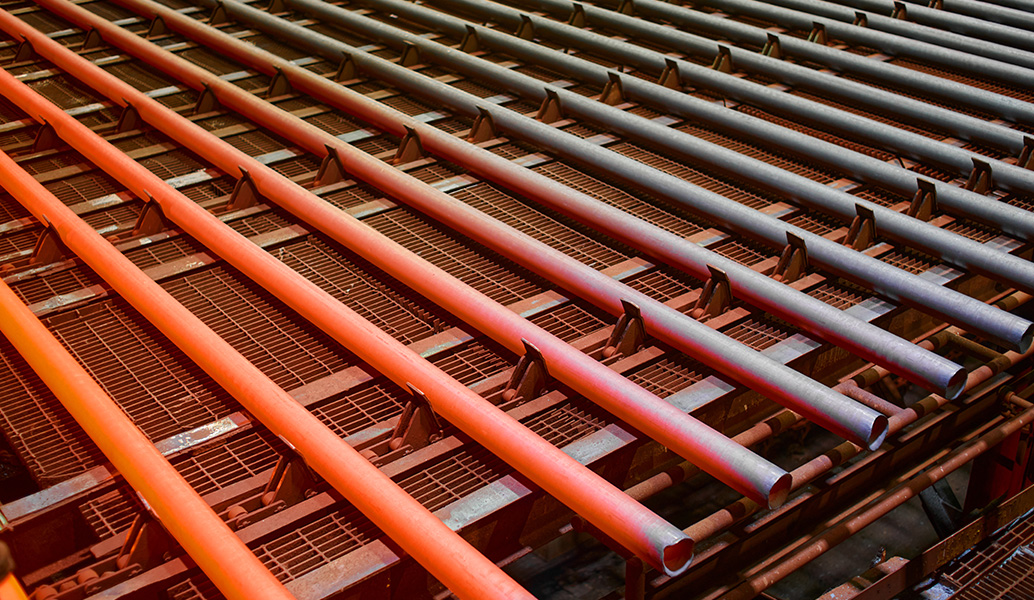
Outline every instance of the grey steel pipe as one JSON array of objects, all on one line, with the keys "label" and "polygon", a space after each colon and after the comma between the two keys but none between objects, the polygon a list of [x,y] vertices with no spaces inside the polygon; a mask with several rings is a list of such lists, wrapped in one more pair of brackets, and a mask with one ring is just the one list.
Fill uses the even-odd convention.
[{"label": "grey steel pipe", "polygon": [[483,148],[472,146],[437,128],[420,122],[381,103],[329,82],[324,78],[252,46],[231,45],[222,32],[177,26],[185,20],[166,10],[157,9],[145,16],[161,15],[169,27],[200,43],[226,42],[218,48],[223,54],[261,72],[273,75],[281,71],[297,91],[339,108],[385,131],[403,137],[408,127],[417,132],[423,148],[535,201],[562,212],[699,279],[710,278],[709,265],[726,271],[735,295],[824,339],[879,364],[924,387],[939,390],[952,398],[966,377],[963,370],[953,362],[926,351],[860,319],[854,318],[815,298],[629,214],[567,187],[539,173],[524,168]]},{"label": "grey steel pipe", "polygon": [[[1028,51],[1034,50],[1034,36],[1022,29],[971,18],[919,4],[907,4],[904,18],[890,18],[895,12],[896,0],[841,0],[842,7],[825,1],[820,8],[809,9],[797,8],[805,5],[796,0],[774,0],[773,3],[810,12],[822,11],[817,14],[853,23],[859,13],[846,7],[867,11],[865,26],[938,44],[938,34],[956,37],[951,32]],[[938,28],[945,31],[932,31],[908,26],[907,21],[933,28]]]},{"label": "grey steel pipe", "polygon": [[946,11],[960,14],[986,21],[1008,25],[1034,31],[1034,16],[1029,9],[1022,10],[974,0],[943,0],[942,9]]},{"label": "grey steel pipe", "polygon": [[[733,14],[745,15],[775,22],[784,27],[809,31],[817,23],[824,27],[828,36],[841,41],[877,49],[888,54],[913,58],[954,71],[985,78],[999,79],[1029,89],[1034,89],[1034,73],[1031,69],[950,49],[937,46],[924,42],[833,20],[752,0],[708,0],[708,5]],[[1018,20],[1007,22],[1013,26],[1029,28]],[[1001,9],[1022,15],[1034,22],[1034,15]]]},{"label": "grey steel pipe", "polygon": [[[428,79],[390,62],[358,52],[352,47],[254,9],[234,3],[225,5],[239,20],[287,39],[311,52],[330,58],[349,53],[362,69],[397,87],[417,94],[472,117],[484,110],[490,113],[499,129],[537,144],[552,152],[593,168],[598,168],[660,198],[684,205],[714,221],[748,236],[778,247],[785,245],[788,232],[806,239],[809,255],[817,264],[837,274],[862,283],[891,298],[933,313],[1012,346],[1025,347],[1030,343],[1032,325],[1027,321],[991,308],[961,294],[955,293],[816,235],[809,233],[611,151],[504,108],[482,105],[480,99],[445,84]],[[606,109],[617,113],[618,119],[607,123],[611,128],[618,127],[622,134],[638,138],[657,135],[653,130],[659,127],[661,136],[671,135],[673,131],[600,103],[558,90],[553,91],[573,100],[565,105],[570,110],[583,106]],[[986,264],[1009,263],[1024,272],[1031,266],[1015,257],[991,250],[978,244],[969,244],[976,247]],[[310,7],[323,19],[330,20],[343,10],[336,7],[299,0],[293,0],[292,5]],[[891,213],[916,224],[916,235],[930,231],[945,234],[937,228],[895,213]],[[513,90],[527,85],[522,78],[515,84],[503,84]],[[447,50],[453,57],[470,57],[457,51]],[[418,44],[423,38],[406,36],[407,41]],[[533,89],[540,90],[541,82],[535,80]]]},{"label": "grey steel pipe", "polygon": [[[1030,2],[1030,0],[984,0],[985,3],[1028,12],[1034,12],[1034,3]],[[908,0],[911,4],[915,0]]]}]

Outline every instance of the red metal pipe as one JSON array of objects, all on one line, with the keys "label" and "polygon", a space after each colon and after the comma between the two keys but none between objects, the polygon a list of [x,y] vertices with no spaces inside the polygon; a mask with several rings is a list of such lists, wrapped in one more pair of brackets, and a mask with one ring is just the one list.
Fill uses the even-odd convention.
[{"label": "red metal pipe", "polygon": [[[677,574],[689,566],[693,543],[682,532],[528,429],[369,322],[285,264],[239,234],[6,72],[0,74],[0,93],[38,121],[50,123],[59,137],[143,199],[151,196],[169,220],[344,345],[378,371],[405,389],[409,384],[421,391],[439,414],[663,573]],[[241,375],[258,371],[244,361],[251,369],[215,368],[213,375],[224,387],[241,389],[242,403],[270,428],[293,443],[313,467],[426,568],[461,597],[480,598],[490,592],[502,597],[529,596],[489,561],[465,545],[454,544],[460,538],[393,484],[391,494],[405,495],[405,500],[388,500],[387,492],[371,484],[370,475],[355,476],[367,470],[383,475],[280,389],[255,390],[267,378]],[[94,88],[141,99],[137,106],[142,116],[156,111],[162,119],[188,131],[215,152],[237,151],[169,109],[144,102],[141,93],[106,73],[92,71],[73,61],[69,72]],[[5,11],[0,11],[0,28],[27,37],[39,53],[56,63],[68,60],[61,46]],[[255,178],[278,190],[274,196],[307,195],[304,189],[279,176],[266,183],[266,166],[243,155]],[[192,329],[173,319],[159,328],[176,343],[188,345]],[[224,358],[218,350],[192,346],[188,355],[204,366]],[[258,405],[252,400],[265,394],[275,401]]]},{"label": "red metal pipe", "polygon": [[[168,110],[155,101],[46,38],[29,37],[39,45],[38,51],[116,102],[130,100],[143,119],[229,173],[244,166],[261,193],[352,250],[364,256],[380,268],[518,353],[524,350],[522,339],[529,340],[543,353],[550,374],[734,488],[766,505],[779,506],[790,483],[784,472],[676,408],[444,272],[281,176],[276,172]],[[105,38],[134,53],[146,51],[145,58],[201,87],[200,80],[217,92],[221,101],[249,116],[256,112],[288,138],[301,121],[227,83],[78,7],[57,3],[74,22],[94,27]],[[390,166],[344,144],[311,125],[304,124],[315,131],[316,139],[339,146],[350,171],[363,166],[380,188],[388,187],[395,197],[401,194],[448,197],[407,176],[407,182],[396,184],[404,176]],[[877,414],[874,423],[867,423],[863,444],[874,434],[882,438],[883,417]],[[587,270],[609,284],[615,282],[591,269]],[[27,25],[10,31],[29,36]]]},{"label": "red metal pipe", "polygon": [[[0,330],[18,351],[130,485],[144,498],[170,533],[227,598],[243,600],[255,598],[288,599],[294,598],[171,465],[119,407],[4,282],[0,282]],[[103,261],[87,260],[100,267],[99,274],[112,275],[105,267],[122,270],[124,279],[147,278],[127,259],[5,154],[0,151],[0,181],[5,189],[42,222],[50,224],[70,249],[84,255],[96,254],[104,257]]]}]

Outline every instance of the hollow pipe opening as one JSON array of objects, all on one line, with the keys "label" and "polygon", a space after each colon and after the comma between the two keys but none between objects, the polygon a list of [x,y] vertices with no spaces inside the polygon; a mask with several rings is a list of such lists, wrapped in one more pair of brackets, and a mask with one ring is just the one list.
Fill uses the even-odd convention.
[{"label": "hollow pipe opening", "polygon": [[872,428],[866,444],[867,449],[871,451],[878,449],[886,437],[889,431],[889,420],[886,416],[880,415],[873,422]]},{"label": "hollow pipe opening", "polygon": [[968,378],[968,373],[965,368],[960,368],[950,379],[943,392],[943,395],[946,399],[951,400],[958,398],[965,389]]},{"label": "hollow pipe opening", "polygon": [[790,473],[785,473],[773,484],[769,491],[767,505],[767,509],[776,509],[783,505],[787,499],[792,487],[792,477]]},{"label": "hollow pipe opening", "polygon": [[688,569],[692,562],[694,552],[695,542],[690,538],[686,537],[675,543],[667,546],[662,549],[662,557],[665,574],[671,577],[679,575]]}]

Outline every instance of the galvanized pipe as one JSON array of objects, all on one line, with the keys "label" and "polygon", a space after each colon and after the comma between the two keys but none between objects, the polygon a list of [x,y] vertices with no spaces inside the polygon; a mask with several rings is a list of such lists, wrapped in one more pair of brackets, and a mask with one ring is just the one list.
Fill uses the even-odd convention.
[{"label": "galvanized pipe", "polygon": [[[708,6],[733,14],[745,15],[775,22],[784,27],[810,31],[816,22],[826,28],[827,36],[844,42],[877,49],[888,54],[913,58],[957,72],[984,78],[999,79],[1027,89],[1034,89],[1034,73],[1031,69],[958,51],[895,35],[833,20],[752,0],[708,0]],[[1015,27],[1032,28],[1022,21],[1029,20],[1034,24],[1034,16],[1007,9],[1002,10],[1023,15],[1023,19],[1012,19],[1006,23]]]},{"label": "galvanized pipe", "polygon": [[[1034,194],[1034,174],[1029,170],[884,124],[684,61],[675,61],[684,80],[793,118],[809,121],[848,137],[863,140],[948,169],[965,176],[972,171],[975,158],[991,165],[994,184],[1002,188]],[[704,121],[733,134],[802,157],[870,183],[881,185],[908,197],[915,192],[918,175],[906,169],[711,102],[636,78],[626,77],[621,80],[628,99],[645,103],[687,118]],[[672,59],[661,53],[490,3],[470,0],[442,0],[467,12],[515,24],[527,17],[539,33],[561,43],[573,43],[624,63],[660,73]],[[1034,236],[1034,217],[1027,211],[1002,203],[988,202],[984,196],[939,182],[940,205],[948,211],[999,226],[1011,226],[1024,240]],[[543,48],[531,42],[491,30],[477,29],[487,45],[601,86],[609,82],[610,70],[597,64]],[[684,33],[610,11],[586,9],[588,22],[675,47],[685,47]],[[399,13],[459,36],[469,24],[402,0],[368,0],[363,3]],[[1025,140],[1022,132],[1011,130],[1004,136],[1019,156]],[[734,62],[739,56],[748,61],[764,62],[772,59],[751,53],[731,49]],[[538,7],[562,7],[572,4],[566,0],[537,0]],[[991,131],[986,121],[966,117],[975,131]],[[541,84],[529,82],[530,93],[540,92]]]},{"label": "galvanized pipe", "polygon": [[[132,422],[124,412],[5,283],[0,282],[0,330],[129,484],[149,505],[165,528],[227,598],[241,600],[264,598],[289,600],[294,598]],[[21,168],[6,153],[0,152],[0,178],[3,188],[42,223],[47,224],[69,250],[78,255],[102,278],[119,286],[160,288],[59,200]]]},{"label": "galvanized pipe", "polygon": [[[569,346],[294,184],[287,184],[274,171],[212,136],[191,136],[188,130],[201,130],[184,119],[168,119],[166,109],[97,68],[91,68],[80,58],[55,46],[51,59],[97,77],[97,89],[113,99],[131,98],[143,118],[224,170],[246,167],[260,192],[373,263],[519,354],[527,338],[545,357],[548,371],[574,389],[740,491],[767,504],[779,504],[789,482],[782,471],[601,364]],[[48,1],[44,5],[74,22],[95,27],[106,39],[192,86],[211,90],[224,105],[288,138],[294,138],[314,150],[334,148],[351,172],[398,198],[443,196],[462,209],[464,218],[476,221],[494,237],[506,240],[511,256],[537,255],[542,265],[552,261],[554,279],[588,291],[589,298],[598,301],[602,296],[618,305],[626,297],[653,313],[660,313],[659,327],[679,330],[683,315],[635,291],[619,297],[613,280],[540,243],[506,228],[442,193],[437,192],[317,128],[279,110],[235,86],[90,13],[66,3]],[[821,422],[843,420],[848,425],[830,424],[835,430],[869,445],[879,444],[885,424],[883,417],[858,406],[821,405],[829,414],[805,405],[799,409]],[[717,356],[710,359],[737,369],[753,367],[774,377],[775,385],[798,385],[792,390],[822,394],[825,387],[740,345],[734,344],[733,359]],[[702,348],[713,353],[731,340],[690,319],[690,329],[712,343]],[[208,27],[167,12],[168,20],[206,31]],[[671,312],[681,319],[672,325]],[[822,395],[812,402],[819,406],[824,399]]]},{"label": "galvanized pipe", "polygon": [[[936,44],[940,43],[940,36],[944,35],[953,40],[957,38],[968,39],[979,38],[997,45],[1005,45],[1028,51],[1034,51],[1034,39],[1027,30],[966,17],[920,4],[907,4],[904,18],[890,18],[895,12],[895,0],[841,0],[842,7],[825,1],[812,7],[795,0],[773,0],[772,3],[809,12],[816,12],[824,16],[852,23],[860,12],[846,7],[867,11],[865,26]],[[917,27],[908,23],[919,24],[928,27]],[[938,27],[941,31],[932,30]],[[969,51],[974,54],[981,53]]]},{"label": "galvanized pipe", "polygon": [[[779,81],[882,113],[1018,156],[1025,144],[1022,132],[916,99],[772,57],[729,46],[734,68],[761,74]],[[698,66],[678,61],[680,76],[693,85],[701,85],[738,99],[780,110],[794,118],[799,113],[811,121],[853,134],[908,156],[911,152],[892,127],[875,125],[879,131],[869,135],[864,128],[842,129],[843,114],[851,114],[781,93],[775,95],[755,89],[766,87],[748,82],[733,82],[729,76],[719,77]],[[780,36],[752,26],[692,11],[654,0],[637,0],[637,9],[645,15],[676,22],[689,21],[693,25],[742,42],[764,44],[770,34],[778,41],[783,54],[794,54],[800,45],[809,50],[821,49],[836,54],[835,50],[784,35]],[[931,84],[915,90],[917,97],[938,96],[934,89],[942,88],[940,97],[953,105],[966,105],[973,93],[983,98],[989,94],[994,102],[977,103],[974,107],[997,115],[1024,114],[1034,119],[1034,109],[1027,103],[914,71],[845,53],[839,53],[870,64],[881,65],[902,76],[890,82],[907,89],[910,82]],[[585,8],[587,23],[608,27],[642,39],[677,47],[713,60],[718,54],[720,44],[712,40],[641,19],[634,19],[616,12],[590,6]],[[600,40],[597,47],[613,52],[612,56],[658,73],[665,65],[651,53],[621,51],[624,45]],[[547,23],[541,35],[561,35],[573,42],[583,43],[598,39],[588,32]],[[573,6],[572,2],[552,2],[547,4],[559,15]],[[850,71],[845,65],[831,65],[835,68]],[[780,99],[783,95],[800,101]]]},{"label": "galvanized pipe", "polygon": [[150,18],[159,14],[171,29],[209,47],[217,47],[220,53],[270,75],[280,72],[286,76],[295,90],[341,109],[394,135],[405,136],[408,127],[417,132],[423,148],[525,196],[575,218],[694,276],[706,280],[710,275],[708,265],[724,270],[729,277],[735,295],[810,332],[887,368],[909,380],[952,397],[959,391],[965,375],[959,366],[937,355],[925,351],[860,319],[849,316],[827,304],[667,231],[569,188],[539,173],[525,169],[487,150],[465,143],[435,127],[424,124],[381,103],[354,92],[249,44],[243,43],[216,29],[199,27],[193,20],[156,4],[140,2],[128,5]]},{"label": "galvanized pipe", "polygon": [[[177,191],[5,71],[0,74],[0,92],[39,122],[51,125],[59,137],[141,198],[153,198],[165,217],[321,329],[402,388],[412,386],[423,393],[437,412],[595,525],[614,534],[620,543],[664,572],[677,573],[685,569],[692,554],[692,543],[673,526],[632,500],[591,471],[452,378]],[[270,429],[296,447],[308,464],[439,580],[460,597],[531,598],[529,594],[392,481],[207,328],[187,324],[200,322],[183,306],[173,303],[160,313],[151,308],[152,293],[135,306]],[[63,47],[4,11],[0,11],[1,28],[32,40],[33,47],[59,62]],[[75,74],[96,89],[108,87],[130,99],[142,95],[134,88],[111,77],[99,83],[96,72],[84,70]],[[160,105],[161,118],[207,136],[201,128]],[[283,187],[305,194],[301,188],[280,177]],[[141,115],[155,109],[140,102]]]},{"label": "galvanized pipe", "polygon": [[1024,10],[973,0],[945,0],[942,5],[945,11],[964,15],[978,19],[1024,29],[1034,31],[1034,16],[1029,9]]},{"label": "galvanized pipe", "polygon": [[[554,153],[593,168],[601,169],[660,198],[681,204],[724,226],[779,247],[785,243],[788,232],[806,239],[809,256],[818,265],[838,275],[861,282],[896,300],[905,302],[1001,341],[1010,340],[1009,347],[1025,348],[1029,346],[1032,326],[1028,321],[1001,312],[963,295],[955,293],[816,235],[809,233],[618,154],[534,120],[497,106],[481,106],[480,100],[453,87],[430,80],[390,62],[360,52],[344,44],[238,3],[226,3],[228,12],[250,25],[273,32],[312,52],[328,57],[349,53],[361,68],[402,89],[413,92],[474,118],[482,109],[490,114],[499,130],[530,141]],[[606,124],[623,134],[639,138],[659,133],[662,137],[671,134],[672,130],[629,115],[619,110],[555,89],[574,110],[584,106],[589,113],[602,107],[615,117]],[[959,236],[947,235],[957,249],[975,247],[983,263],[993,267],[1007,263],[1021,272],[1030,270],[1030,266],[1020,259],[973,244],[964,244]],[[890,213],[914,223],[916,231],[944,233],[934,227],[895,213]],[[328,5],[320,18],[329,18],[340,10]],[[422,39],[412,35],[406,40],[416,44]],[[452,55],[467,56],[453,50]]]}]

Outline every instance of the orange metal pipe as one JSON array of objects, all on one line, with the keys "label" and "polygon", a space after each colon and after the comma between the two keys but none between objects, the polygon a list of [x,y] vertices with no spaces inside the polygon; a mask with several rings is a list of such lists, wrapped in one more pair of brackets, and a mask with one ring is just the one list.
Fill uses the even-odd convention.
[{"label": "orange metal pipe", "polygon": [[[401,387],[411,385],[423,392],[438,413],[661,572],[676,574],[687,568],[692,555],[692,542],[682,532],[416,354],[270,254],[256,246],[5,71],[0,74],[0,93],[42,123],[49,122],[58,136],[141,198],[153,198],[172,222],[333,337]],[[153,323],[230,391],[265,424],[296,446],[307,462],[400,545],[461,598],[529,596],[479,553],[453,542],[460,539],[432,515],[392,485],[407,501],[389,499],[384,487],[373,485],[365,469],[384,476],[281,390],[269,391],[265,376],[256,379],[257,369],[223,364],[225,351],[199,344],[182,320],[166,320],[168,315],[154,315]],[[5,11],[0,11],[0,21],[6,31],[24,31],[38,49],[54,42]],[[301,189],[282,178],[277,179],[285,189]],[[115,79],[127,95],[137,91]],[[180,120],[177,114],[166,109],[165,119]],[[267,395],[272,402],[255,401]],[[82,79],[81,69],[72,73]]]},{"label": "orange metal pipe", "polygon": [[[289,599],[294,598],[170,464],[120,408],[4,282],[0,281],[0,330],[51,390],[124,478],[148,503],[168,531],[227,598],[243,600],[252,598]],[[50,222],[73,251],[106,255],[106,260],[97,266],[132,271],[131,263],[14,162],[6,153],[0,152],[0,183],[43,223]]]},{"label": "orange metal pipe", "polygon": [[28,600],[23,589],[12,573],[0,581],[0,600]]}]

